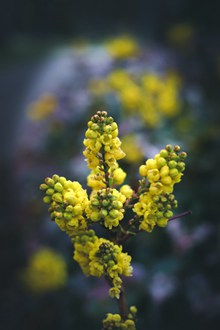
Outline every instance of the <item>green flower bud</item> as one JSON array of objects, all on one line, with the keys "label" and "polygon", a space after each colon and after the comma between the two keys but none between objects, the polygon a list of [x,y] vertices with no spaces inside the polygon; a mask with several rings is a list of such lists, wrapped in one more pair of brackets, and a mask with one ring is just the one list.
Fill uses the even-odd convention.
[{"label": "green flower bud", "polygon": [[54,185],[54,189],[59,192],[62,192],[63,191],[63,187],[61,183],[59,182],[58,182]]},{"label": "green flower bud", "polygon": [[176,177],[179,173],[179,172],[176,168],[172,168],[169,173],[172,178]]},{"label": "green flower bud", "polygon": [[177,167],[177,169],[181,172],[183,172],[185,169],[185,163],[183,162],[178,162]]},{"label": "green flower bud", "polygon": [[99,206],[100,204],[99,200],[95,199],[94,198],[91,202],[92,205],[95,206]]},{"label": "green flower bud", "polygon": [[55,193],[54,195],[53,193],[52,199],[57,202],[60,203],[64,202],[63,201],[62,195],[59,193]]},{"label": "green flower bud", "polygon": [[166,211],[164,214],[164,216],[168,219],[172,217],[173,216],[173,212],[171,211]]},{"label": "green flower bud", "polygon": [[109,215],[113,218],[117,218],[119,216],[120,212],[118,210],[114,209],[112,209],[109,214],[111,214]]},{"label": "green flower bud", "polygon": [[175,168],[177,166],[177,162],[173,160],[172,160],[168,162],[168,165],[170,169]]},{"label": "green flower bud", "polygon": [[166,149],[162,149],[160,152],[160,156],[164,158],[167,158],[168,156],[168,151]]},{"label": "green flower bud", "polygon": [[109,205],[110,201],[105,199],[102,201],[102,205],[105,207]]},{"label": "green flower bud", "polygon": [[132,314],[136,314],[137,313],[137,309],[136,306],[132,306],[130,307],[130,311]]},{"label": "green flower bud", "polygon": [[101,209],[100,212],[100,216],[104,218],[105,217],[108,215],[108,211],[104,209]]},{"label": "green flower bud", "polygon": [[180,154],[180,158],[183,160],[187,157],[187,153],[185,152],[181,152]]},{"label": "green flower bud", "polygon": [[104,126],[104,132],[108,133],[108,134],[112,132],[112,126],[111,125],[108,125]]},{"label": "green flower bud", "polygon": [[52,178],[56,183],[58,181],[59,177],[59,175],[55,174],[52,176]]},{"label": "green flower bud", "polygon": [[48,185],[44,183],[42,184],[41,184],[39,188],[41,189],[39,190],[46,190],[48,187]]},{"label": "green flower bud", "polygon": [[55,211],[54,214],[56,218],[61,219],[63,217],[63,213],[61,212],[59,212]]},{"label": "green flower bud", "polygon": [[174,147],[174,151],[178,153],[181,149],[179,145],[175,145]]},{"label": "green flower bud", "polygon": [[166,150],[169,152],[173,151],[172,150],[172,146],[173,145],[170,144],[166,145]]},{"label": "green flower bud", "polygon": [[73,217],[71,213],[64,212],[64,214],[63,215],[66,220],[70,221]]},{"label": "green flower bud", "polygon": [[47,204],[51,203],[51,197],[49,196],[44,196],[43,198],[43,202]]},{"label": "green flower bud", "polygon": [[91,127],[90,128],[94,131],[100,130],[99,129],[99,125],[95,123],[92,123]]},{"label": "green flower bud", "polygon": [[54,189],[50,188],[46,190],[46,194],[49,195],[53,195],[54,193]]},{"label": "green flower bud", "polygon": [[54,180],[49,177],[48,176],[45,180],[46,184],[52,187],[53,187],[55,182],[54,181]]},{"label": "green flower bud", "polygon": [[159,168],[165,165],[166,165],[166,159],[164,157],[160,157],[157,159],[157,163],[159,167]]}]

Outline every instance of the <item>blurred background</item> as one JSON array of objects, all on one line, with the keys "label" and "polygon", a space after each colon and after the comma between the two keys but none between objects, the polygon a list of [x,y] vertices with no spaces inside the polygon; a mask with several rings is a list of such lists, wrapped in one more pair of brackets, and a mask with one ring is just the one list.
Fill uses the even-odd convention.
[{"label": "blurred background", "polygon": [[187,168],[182,181],[174,191],[179,202],[177,213],[192,210],[192,215],[170,222],[166,229],[156,228],[152,234],[145,233],[127,243],[125,248],[133,257],[134,276],[127,281],[127,297],[129,305],[138,305],[138,330],[220,329],[220,227],[219,223],[220,105],[219,81],[220,77],[220,38],[219,1],[206,2],[181,0],[127,1],[121,0],[108,2],[92,1],[51,0],[50,2],[30,0],[2,0],[0,14],[0,128],[1,150],[0,162],[1,184],[1,306],[0,310],[1,328],[5,330],[48,329],[100,329],[102,320],[107,312],[116,312],[116,308],[108,295],[108,288],[103,280],[85,277],[72,258],[72,247],[68,238],[50,220],[38,188],[45,177],[56,173],[81,182],[86,187],[87,168],[82,155],[83,147],[82,143],[88,120],[95,111],[105,109],[119,124],[122,146],[128,157],[119,164],[128,172],[127,183],[135,187],[138,179],[138,166],[156,153],[168,143],[178,144],[188,153]]}]

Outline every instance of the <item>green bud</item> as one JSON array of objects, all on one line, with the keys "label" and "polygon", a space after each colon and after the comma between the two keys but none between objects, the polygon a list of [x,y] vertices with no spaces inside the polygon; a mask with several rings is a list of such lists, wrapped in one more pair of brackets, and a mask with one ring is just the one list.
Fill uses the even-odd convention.
[{"label": "green bud", "polygon": [[165,218],[160,218],[162,219],[158,219],[157,224],[157,225],[161,227],[165,227],[167,225],[167,221],[169,221]]},{"label": "green bud", "polygon": [[109,260],[108,262],[108,266],[111,267],[112,267],[116,264],[115,263],[113,260]]},{"label": "green bud", "polygon": [[152,197],[152,198],[154,202],[158,202],[160,198],[158,197],[160,196],[155,195],[153,196]]},{"label": "green bud", "polygon": [[172,217],[173,216],[173,212],[171,211],[166,211],[164,214],[164,216],[168,219]]},{"label": "green bud", "polygon": [[100,204],[99,200],[95,199],[94,198],[91,202],[92,206],[99,206]]},{"label": "green bud", "polygon": [[73,209],[73,206],[72,205],[68,205],[65,210],[65,212],[72,213]]},{"label": "green bud", "polygon": [[55,211],[54,214],[56,218],[61,219],[63,216],[62,212],[59,212]]},{"label": "green bud", "polygon": [[183,172],[185,169],[185,163],[183,162],[178,162],[177,167],[177,169],[181,172]]},{"label": "green bud", "polygon": [[48,187],[48,185],[44,183],[42,184],[41,184],[39,188],[41,189],[39,190],[46,190]]},{"label": "green bud", "polygon": [[113,201],[112,203],[112,207],[116,209],[120,209],[124,206],[123,205],[120,201]]},{"label": "green bud", "polygon": [[70,221],[72,218],[73,217],[71,213],[64,212],[64,215],[63,215],[66,220]]},{"label": "green bud", "polygon": [[54,185],[54,189],[59,192],[62,192],[63,191],[63,187],[61,183],[59,182],[58,182]]},{"label": "green bud", "polygon": [[130,311],[132,314],[136,314],[137,313],[137,309],[136,306],[132,306],[130,307]]},{"label": "green bud", "polygon": [[181,149],[179,145],[175,145],[174,147],[174,151],[177,152],[179,152]]},{"label": "green bud", "polygon": [[169,173],[172,178],[176,177],[179,173],[179,172],[176,168],[172,168]]},{"label": "green bud", "polygon": [[176,167],[177,165],[176,161],[172,160],[168,162],[169,169],[170,167],[171,169]]},{"label": "green bud", "polygon": [[62,203],[63,202],[62,195],[59,193],[55,193],[54,195],[53,193],[52,199],[55,201],[59,203]]},{"label": "green bud", "polygon": [[67,181],[65,177],[59,177],[58,182],[61,183],[62,186],[64,186]]},{"label": "green bud", "polygon": [[116,218],[119,216],[120,212],[118,210],[114,209],[112,209],[109,214],[110,214],[111,217]]},{"label": "green bud", "polygon": [[185,152],[181,152],[180,154],[180,158],[183,160],[187,157],[187,153]]},{"label": "green bud", "polygon": [[47,204],[51,203],[51,197],[49,196],[44,196],[43,198],[43,202]]},{"label": "green bud", "polygon": [[105,217],[108,215],[108,211],[104,209],[101,209],[100,212],[100,216],[104,218]]},{"label": "green bud", "polygon": [[168,199],[171,201],[173,201],[175,198],[174,194],[169,194]]},{"label": "green bud", "polygon": [[103,128],[104,132],[108,133],[108,134],[112,132],[112,128],[111,125],[106,125],[105,127],[104,125],[104,130]]},{"label": "green bud", "polygon": [[52,176],[52,178],[56,183],[58,181],[59,177],[59,175],[55,174]]},{"label": "green bud", "polygon": [[46,184],[52,187],[54,186],[54,180],[49,177],[48,176],[45,180]]},{"label": "green bud", "polygon": [[175,153],[174,152],[170,154],[170,159],[176,161],[180,160],[179,159],[179,156]]},{"label": "green bud", "polygon": [[168,156],[168,151],[166,149],[162,149],[160,152],[160,156],[163,158],[167,158]]},{"label": "green bud", "polygon": [[94,132],[95,131],[99,130],[99,125],[95,123],[92,123],[91,128]]},{"label": "green bud", "polygon": [[50,188],[46,190],[46,194],[49,195],[53,195],[54,193],[54,189]]},{"label": "green bud", "polygon": [[159,167],[161,167],[165,165],[166,165],[166,159],[164,157],[160,157],[157,159],[157,163]]},{"label": "green bud", "polygon": [[172,146],[173,145],[170,144],[166,145],[166,150],[169,152],[173,151],[172,150]]},{"label": "green bud", "polygon": [[116,122],[112,122],[111,126],[112,128],[112,130],[114,130],[118,128],[118,126]]},{"label": "green bud", "polygon": [[163,212],[157,211],[156,214],[157,219],[158,218],[162,218],[163,216]]},{"label": "green bud", "polygon": [[105,199],[102,201],[102,205],[105,207],[109,205],[110,201]]}]

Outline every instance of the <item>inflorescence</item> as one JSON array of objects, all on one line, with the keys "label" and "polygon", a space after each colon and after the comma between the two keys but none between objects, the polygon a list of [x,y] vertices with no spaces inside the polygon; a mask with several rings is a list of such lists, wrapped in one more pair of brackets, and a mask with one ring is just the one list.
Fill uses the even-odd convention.
[{"label": "inflorescence", "polygon": [[[87,179],[87,183],[91,191],[88,197],[87,191],[83,189],[79,182],[69,180],[56,174],[49,178],[39,187],[45,194],[43,201],[48,204],[51,218],[61,230],[66,232],[71,238],[74,249],[74,260],[77,261],[85,275],[99,277],[104,276],[110,287],[109,292],[110,297],[118,299],[120,314],[108,314],[103,321],[103,329],[135,329],[135,319],[136,309],[133,305],[129,310],[125,304],[123,281],[123,276],[132,276],[131,256],[127,252],[123,252],[123,244],[126,240],[142,231],[151,232],[155,226],[164,227],[173,215],[173,209],[177,207],[177,201],[173,193],[174,184],[180,182],[185,168],[186,153],[181,151],[179,146],[168,145],[163,149],[152,159],[148,159],[139,169],[141,177],[137,191],[133,190],[129,185],[125,184],[126,174],[119,166],[118,161],[126,156],[121,147],[121,142],[118,136],[118,127],[113,118],[108,116],[106,111],[98,111],[88,123],[88,128],[85,134],[84,144],[86,148],[83,153],[86,158],[88,167],[91,171]],[[108,238],[97,237],[93,223],[97,223],[108,232]],[[128,214],[132,216],[127,220]]]}]

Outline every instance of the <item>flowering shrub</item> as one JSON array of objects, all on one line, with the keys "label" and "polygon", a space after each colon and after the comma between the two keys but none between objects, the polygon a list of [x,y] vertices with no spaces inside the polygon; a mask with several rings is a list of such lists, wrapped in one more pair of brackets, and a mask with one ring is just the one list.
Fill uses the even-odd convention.
[{"label": "flowering shrub", "polygon": [[[51,219],[58,225],[60,229],[68,234],[74,247],[73,260],[77,261],[85,275],[99,277],[104,276],[110,287],[109,292],[110,297],[118,299],[119,314],[113,314],[109,313],[103,321],[103,329],[136,329],[136,307],[132,306],[128,308],[126,304],[123,277],[132,276],[131,256],[124,249],[124,243],[131,237],[143,231],[151,232],[155,226],[163,227],[167,225],[168,220],[174,219],[172,210],[177,207],[177,202],[173,193],[175,183],[180,182],[185,168],[186,153],[181,151],[179,146],[168,145],[152,159],[148,159],[139,169],[141,179],[136,192],[130,186],[124,183],[127,174],[119,166],[118,161],[125,157],[118,134],[118,127],[113,118],[108,116],[106,111],[98,111],[88,123],[88,128],[85,134],[84,144],[86,148],[83,153],[86,158],[88,168],[92,171],[88,176],[88,185],[91,189],[89,194],[84,190],[79,182],[69,180],[56,174],[45,179],[45,182],[40,185],[40,189],[45,193],[43,200],[49,207]],[[97,237],[95,223],[100,225],[105,231],[104,237]]]}]

